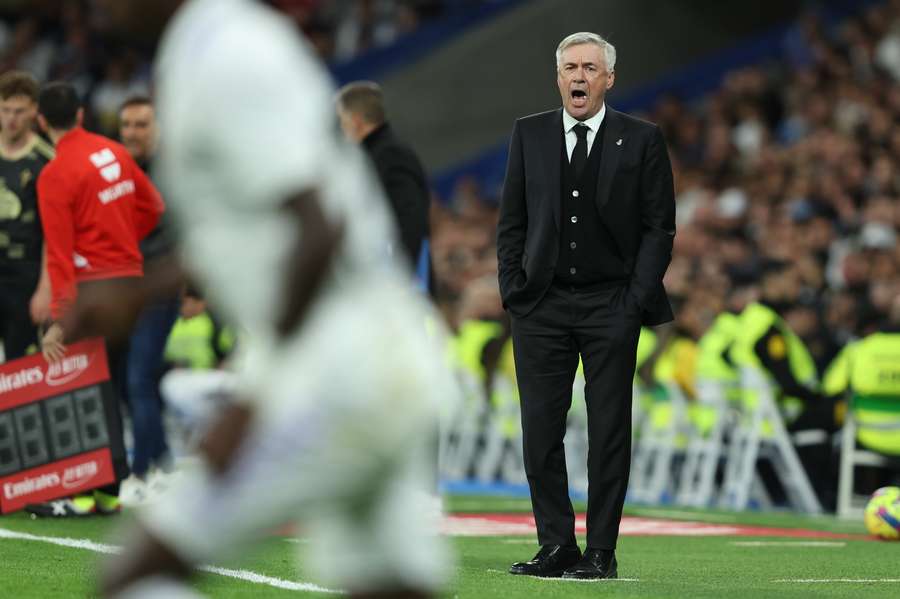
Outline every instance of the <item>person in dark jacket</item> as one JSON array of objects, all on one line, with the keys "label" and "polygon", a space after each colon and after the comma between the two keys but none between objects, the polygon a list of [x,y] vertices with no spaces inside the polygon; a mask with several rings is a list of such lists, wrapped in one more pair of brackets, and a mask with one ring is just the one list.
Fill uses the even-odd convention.
[{"label": "person in dark jacket", "polygon": [[418,264],[423,244],[429,235],[429,216],[430,194],[424,169],[414,150],[407,144],[398,139],[386,119],[382,90],[375,82],[354,82],[342,87],[337,96],[337,113],[344,133],[348,139],[359,144],[371,158],[395,216],[401,244],[410,262],[414,267]]}]

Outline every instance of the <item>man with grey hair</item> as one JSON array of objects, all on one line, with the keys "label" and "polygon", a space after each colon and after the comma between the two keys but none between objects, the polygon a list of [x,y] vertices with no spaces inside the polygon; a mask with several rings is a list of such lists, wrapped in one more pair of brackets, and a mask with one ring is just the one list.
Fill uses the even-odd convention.
[{"label": "man with grey hair", "polygon": [[398,139],[387,120],[382,90],[375,82],[359,81],[347,84],[338,91],[336,102],[336,107],[341,127],[347,139],[360,145],[370,158],[389,201],[397,225],[403,252],[407,260],[413,267],[417,265],[423,245],[429,236],[429,222],[430,192],[424,168],[415,152],[409,145]]},{"label": "man with grey hair", "polygon": [[[521,403],[525,465],[541,549],[532,560],[513,564],[511,574],[582,579],[616,578],[615,549],[630,467],[632,381],[640,326],[667,323],[674,317],[661,281],[671,258],[675,229],[673,177],[665,143],[658,127],[605,106],[605,94],[614,85],[615,48],[594,33],[575,33],[562,40],[557,50],[557,82],[564,107],[519,119],[513,129],[498,226],[499,280],[503,302],[512,319],[512,334]],[[582,556],[574,534],[575,517],[569,496],[563,440],[579,356],[584,364],[589,446],[588,466],[587,547]]]}]

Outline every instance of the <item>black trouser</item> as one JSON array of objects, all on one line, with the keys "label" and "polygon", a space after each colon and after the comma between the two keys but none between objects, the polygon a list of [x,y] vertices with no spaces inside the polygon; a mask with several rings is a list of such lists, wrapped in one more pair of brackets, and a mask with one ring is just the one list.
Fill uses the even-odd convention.
[{"label": "black trouser", "polygon": [[30,301],[38,282],[28,280],[12,282],[0,281],[0,335],[2,339],[4,355],[7,361],[24,357],[29,346],[38,344],[38,334],[36,325],[32,321],[30,314]]},{"label": "black trouser", "polygon": [[106,345],[110,375],[110,383],[113,391],[105,407],[107,411],[106,423],[109,435],[113,469],[115,474],[116,480],[113,484],[102,487],[99,490],[112,495],[118,495],[121,481],[127,478],[130,474],[126,450],[124,442],[124,428],[121,410],[127,396],[126,380],[128,349],[127,343],[115,345],[107,340]]},{"label": "black trouser", "polygon": [[587,546],[596,549],[615,549],[630,469],[632,385],[640,326],[640,315],[634,306],[625,307],[625,287],[620,284],[597,291],[581,292],[553,285],[529,315],[511,320],[517,377],[521,400],[525,468],[529,484],[539,543],[543,545],[575,545],[574,513],[569,496],[564,444],[567,415],[572,399],[572,387],[580,355],[584,365],[589,444],[588,469]]},{"label": "black trouser", "polygon": [[791,434],[803,431],[823,431],[827,436],[820,442],[797,445],[795,439],[795,450],[823,507],[828,511],[836,510],[839,463],[839,457],[835,452],[831,437],[838,429],[835,420],[835,402],[829,398],[823,397],[819,400],[806,402],[803,410],[797,418],[786,427]]}]

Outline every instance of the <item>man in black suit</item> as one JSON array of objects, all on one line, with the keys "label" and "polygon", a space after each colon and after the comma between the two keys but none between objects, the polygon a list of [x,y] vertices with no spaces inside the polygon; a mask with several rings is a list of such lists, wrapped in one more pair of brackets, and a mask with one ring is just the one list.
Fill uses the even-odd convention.
[{"label": "man in black suit", "polygon": [[[658,127],[606,107],[603,98],[614,82],[615,48],[594,33],[577,33],[564,38],[557,50],[558,84],[564,108],[518,119],[513,130],[498,227],[499,282],[504,305],[512,317],[512,333],[522,412],[525,465],[541,549],[531,561],[513,564],[510,573],[585,579],[616,578],[615,548],[630,469],[632,381],[640,326],[667,323],[674,318],[662,282],[673,248],[675,213],[673,179],[665,143]],[[574,535],[574,513],[569,497],[563,439],[579,355],[584,364],[589,446],[588,467],[587,548],[582,556]]]},{"label": "man in black suit", "polygon": [[397,139],[391,127],[387,122],[381,88],[376,83],[363,81],[347,84],[337,93],[337,113],[343,130],[348,139],[361,145],[373,162],[395,216],[403,249],[413,267],[417,266],[423,242],[429,235],[429,217],[430,193],[424,169],[419,159],[411,147]]}]

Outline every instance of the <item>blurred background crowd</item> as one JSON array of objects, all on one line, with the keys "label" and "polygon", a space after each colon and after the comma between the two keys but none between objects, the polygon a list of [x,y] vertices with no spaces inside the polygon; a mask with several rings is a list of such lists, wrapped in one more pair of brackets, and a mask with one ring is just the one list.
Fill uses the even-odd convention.
[{"label": "blurred background crowd", "polygon": [[876,7],[826,33],[814,17],[805,18],[785,43],[785,59],[776,68],[753,67],[729,74],[721,88],[696,106],[685,106],[675,98],[664,98],[650,116],[665,129],[676,171],[679,230],[673,262],[665,286],[680,300],[679,322],[693,336],[700,335],[727,302],[726,292],[741,279],[752,277],[766,258],[790,262],[794,273],[783,281],[784,314],[790,325],[806,342],[821,370],[850,338],[870,332],[885,321],[892,303],[900,294],[900,252],[895,238],[900,222],[900,170],[900,131],[894,126],[900,119],[900,53],[900,15],[897,4]]},{"label": "blurred background crowd", "polygon": [[[130,40],[115,40],[104,34],[107,29],[103,11],[95,8],[93,0],[8,0],[0,4],[0,72],[12,69],[22,69],[35,75],[40,81],[61,80],[74,84],[87,102],[89,127],[105,134],[115,135],[117,109],[124,100],[135,95],[148,94],[151,88],[153,49],[133,44]],[[269,0],[294,20],[325,61],[336,64],[345,63],[365,52],[388,46],[417,30],[422,23],[475,8],[488,2],[481,0],[335,0],[324,2],[317,0]]]}]

